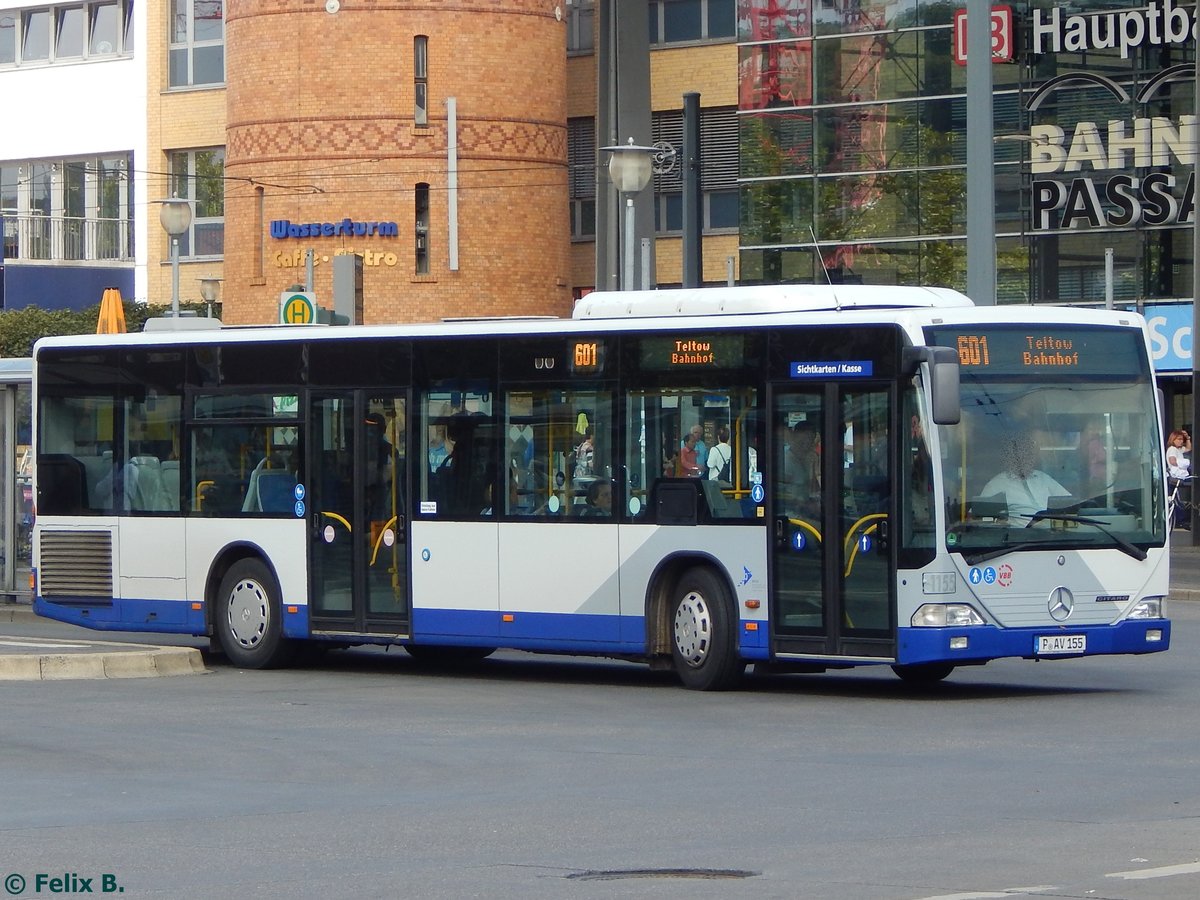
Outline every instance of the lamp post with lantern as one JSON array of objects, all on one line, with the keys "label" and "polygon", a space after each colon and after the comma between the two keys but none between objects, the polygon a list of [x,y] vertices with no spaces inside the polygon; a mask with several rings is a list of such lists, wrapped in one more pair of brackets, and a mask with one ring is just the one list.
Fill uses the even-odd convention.
[{"label": "lamp post with lantern", "polygon": [[170,199],[161,200],[159,217],[161,225],[171,239],[172,281],[172,318],[179,318],[179,237],[188,231],[192,220],[192,213],[190,201],[174,196]]},{"label": "lamp post with lantern", "polygon": [[212,306],[220,300],[221,285],[222,279],[215,277],[204,277],[199,279],[200,285],[201,298],[208,306],[208,317],[213,319],[212,312]]},{"label": "lamp post with lantern", "polygon": [[621,285],[622,290],[635,289],[635,222],[634,199],[650,182],[653,160],[659,149],[651,146],[638,146],[631,136],[626,144],[600,148],[602,152],[609,153],[608,171],[613,184],[626,199],[623,270]]}]

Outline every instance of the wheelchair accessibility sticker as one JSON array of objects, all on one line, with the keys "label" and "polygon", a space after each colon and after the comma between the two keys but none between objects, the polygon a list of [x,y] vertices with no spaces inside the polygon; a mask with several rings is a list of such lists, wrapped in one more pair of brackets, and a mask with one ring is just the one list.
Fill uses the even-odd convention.
[{"label": "wheelchair accessibility sticker", "polygon": [[995,583],[997,579],[997,570],[993,567],[989,566],[982,569],[978,567],[973,567],[969,570],[968,577],[971,584],[977,585],[982,582],[991,585]]}]

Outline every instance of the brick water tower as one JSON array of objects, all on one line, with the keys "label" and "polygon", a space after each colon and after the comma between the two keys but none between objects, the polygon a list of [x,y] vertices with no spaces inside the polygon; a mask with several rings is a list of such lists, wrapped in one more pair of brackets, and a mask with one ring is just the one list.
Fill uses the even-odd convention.
[{"label": "brick water tower", "polygon": [[313,251],[313,286],[321,304],[332,306],[332,259],[341,252],[363,256],[363,316],[366,323],[426,321],[450,316],[568,314],[571,308],[569,207],[566,132],[566,35],[561,2],[553,0],[229,0],[226,5],[227,141],[226,145],[224,319],[231,324],[277,321],[279,292],[305,280],[308,251]]}]

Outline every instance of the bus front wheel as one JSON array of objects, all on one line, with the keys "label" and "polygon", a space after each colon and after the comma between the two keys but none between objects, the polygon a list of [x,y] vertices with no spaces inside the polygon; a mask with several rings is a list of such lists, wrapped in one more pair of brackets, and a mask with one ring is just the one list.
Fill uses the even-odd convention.
[{"label": "bus front wheel", "polygon": [[685,687],[696,690],[726,690],[736,686],[742,676],[745,664],[737,655],[735,627],[729,591],[719,577],[709,568],[696,568],[686,571],[675,588],[671,620],[672,634],[672,654],[675,668]]},{"label": "bus front wheel", "polygon": [[221,582],[214,611],[214,628],[228,659],[237,666],[258,669],[278,667],[289,661],[293,644],[283,637],[278,587],[275,579],[266,565],[258,559],[243,559],[233,564]]}]

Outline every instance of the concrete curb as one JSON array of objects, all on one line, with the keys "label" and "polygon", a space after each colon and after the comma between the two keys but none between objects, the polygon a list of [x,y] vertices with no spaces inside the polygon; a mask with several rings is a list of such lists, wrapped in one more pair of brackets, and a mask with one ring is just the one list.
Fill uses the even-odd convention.
[{"label": "concrete curb", "polygon": [[203,658],[198,648],[166,647],[96,642],[70,642],[78,644],[80,651],[76,653],[22,653],[0,654],[0,681],[39,681],[117,679],[174,676],[206,673]]},{"label": "concrete curb", "polygon": [[27,654],[0,657],[0,681],[40,681],[122,679],[204,674],[206,670],[199,650],[192,648],[154,648],[148,651],[83,653],[75,655],[49,654]]}]

